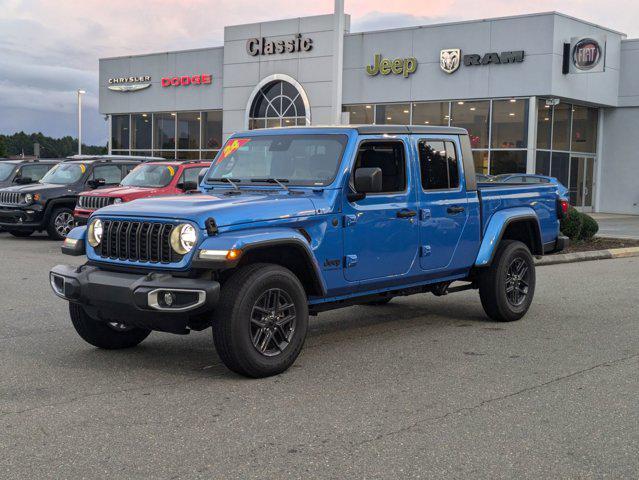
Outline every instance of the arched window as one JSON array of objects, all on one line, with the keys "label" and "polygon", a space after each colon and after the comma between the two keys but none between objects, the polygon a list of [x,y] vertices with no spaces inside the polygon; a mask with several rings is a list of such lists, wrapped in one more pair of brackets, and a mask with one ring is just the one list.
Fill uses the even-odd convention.
[{"label": "arched window", "polygon": [[252,101],[249,112],[249,129],[293,126],[307,124],[307,113],[305,105],[305,97],[301,91],[294,85],[284,80],[274,80],[263,85],[256,93]]}]

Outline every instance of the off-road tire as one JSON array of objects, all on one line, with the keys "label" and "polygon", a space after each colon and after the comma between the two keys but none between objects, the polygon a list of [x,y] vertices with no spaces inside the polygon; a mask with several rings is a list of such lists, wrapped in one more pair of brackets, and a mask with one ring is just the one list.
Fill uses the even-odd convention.
[{"label": "off-road tire", "polygon": [[9,233],[13,236],[19,238],[25,238],[31,236],[34,232],[34,230],[8,230]]},{"label": "off-road tire", "polygon": [[[47,226],[47,232],[50,238],[56,240],[64,240],[67,236],[62,234],[57,230],[56,223],[56,219],[62,215],[66,216],[67,219],[69,215],[72,222],[73,220],[73,210],[69,208],[65,207],[58,207],[53,210],[49,219]],[[71,225],[71,230],[73,227]]]},{"label": "off-road tire", "polygon": [[[479,279],[479,292],[482,305],[487,315],[494,321],[505,322],[518,320],[524,316],[528,310],[534,296],[535,286],[535,267],[534,260],[527,246],[522,242],[511,240],[503,240],[499,245],[490,267],[481,272]],[[527,268],[528,277],[526,277],[527,291],[521,304],[514,304],[507,296],[507,276],[511,267],[515,262],[519,263],[520,259]]]},{"label": "off-road tire", "polygon": [[[308,311],[307,298],[303,287],[299,280],[290,270],[275,264],[260,263],[242,267],[223,283],[221,290],[220,302],[215,310],[212,325],[214,343],[219,356],[225,365],[231,370],[241,375],[254,378],[261,378],[279,374],[288,369],[294,362],[302,349],[308,329]],[[294,326],[289,343],[276,356],[267,356],[259,351],[254,345],[251,333],[253,326],[252,316],[259,300],[269,291],[274,289],[285,292],[294,306]]]},{"label": "off-road tire", "polygon": [[122,349],[134,347],[143,341],[152,331],[135,327],[124,330],[120,330],[116,329],[104,322],[100,322],[93,319],[85,312],[82,306],[74,303],[69,303],[69,309],[72,323],[80,337],[88,343],[99,348],[106,349]]}]

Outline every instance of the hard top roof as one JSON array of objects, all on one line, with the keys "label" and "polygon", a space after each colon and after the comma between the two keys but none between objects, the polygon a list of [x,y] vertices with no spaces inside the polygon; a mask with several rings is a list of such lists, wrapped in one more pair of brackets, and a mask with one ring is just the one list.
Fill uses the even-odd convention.
[{"label": "hard top roof", "polygon": [[98,161],[107,162],[111,161],[114,162],[130,162],[132,161],[137,162],[160,161],[167,160],[161,157],[140,156],[125,155],[73,155],[65,159],[65,162],[79,161],[80,162],[100,162]]},{"label": "hard top roof", "polygon": [[460,127],[412,125],[344,125],[332,126],[328,125],[322,126],[300,126],[280,127],[251,130],[251,132],[256,131],[298,130],[317,129],[346,130],[354,130],[363,135],[386,134],[390,135],[413,134],[457,135],[468,135],[467,130]]},{"label": "hard top roof", "polygon": [[6,159],[2,158],[4,159],[0,159],[0,162],[5,163],[11,163],[15,164],[24,163],[48,163],[46,164],[58,163],[62,161],[62,159],[48,158],[39,158],[35,159],[31,158],[27,159],[15,159],[17,158],[10,159]]}]

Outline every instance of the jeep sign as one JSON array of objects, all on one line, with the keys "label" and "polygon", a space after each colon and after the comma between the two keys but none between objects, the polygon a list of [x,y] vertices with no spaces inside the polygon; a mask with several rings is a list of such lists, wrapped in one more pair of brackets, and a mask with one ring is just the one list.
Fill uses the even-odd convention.
[{"label": "jeep sign", "polygon": [[401,75],[405,78],[416,71],[418,63],[416,58],[412,57],[391,59],[383,58],[381,54],[375,54],[373,64],[366,67],[367,74],[371,76],[375,76],[379,74],[386,75],[392,73],[396,75]]}]

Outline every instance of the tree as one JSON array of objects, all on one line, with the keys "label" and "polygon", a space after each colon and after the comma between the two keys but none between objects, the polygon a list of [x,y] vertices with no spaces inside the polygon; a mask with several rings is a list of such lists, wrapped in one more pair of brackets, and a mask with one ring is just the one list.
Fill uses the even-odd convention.
[{"label": "tree", "polygon": [[6,139],[4,135],[0,135],[0,158],[4,158],[8,156],[7,152],[6,143]]},{"label": "tree", "polygon": [[[27,134],[21,131],[10,135],[0,136],[4,140],[5,150],[5,155],[1,154],[2,150],[0,145],[0,157],[5,156],[16,156],[23,153],[26,155],[33,155],[33,147],[34,143],[40,143],[40,156],[44,158],[63,158],[77,153],[77,140],[70,136],[66,136],[58,139],[46,136],[40,132],[36,133]],[[92,146],[83,144],[82,152],[86,154],[107,154],[107,146]]]}]

